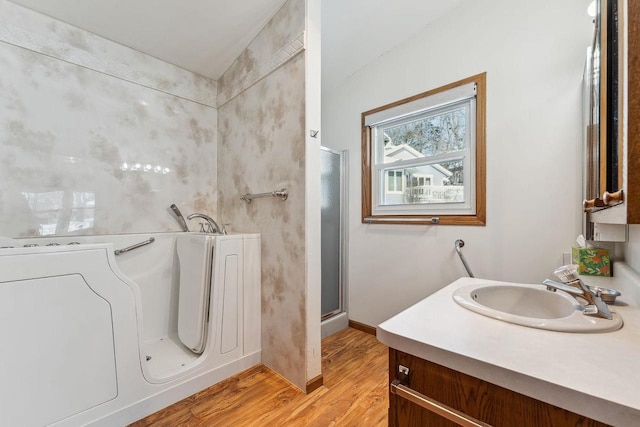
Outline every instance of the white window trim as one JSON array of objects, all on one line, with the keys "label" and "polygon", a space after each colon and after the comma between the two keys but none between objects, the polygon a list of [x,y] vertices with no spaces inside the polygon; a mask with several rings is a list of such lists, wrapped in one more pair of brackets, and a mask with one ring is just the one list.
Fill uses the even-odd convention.
[{"label": "white window trim", "polygon": [[[430,97],[422,98],[397,107],[379,112],[374,114],[376,121],[368,120],[370,116],[365,116],[365,123],[370,123],[374,148],[371,172],[372,193],[371,208],[373,215],[471,215],[476,214],[476,96],[475,82],[436,94],[438,103],[427,108],[423,106],[429,103]],[[429,116],[459,108],[461,104],[469,107],[465,108],[467,128],[465,146],[465,150],[418,159],[400,160],[389,163],[380,163],[384,158],[384,137],[383,132],[377,132],[378,126],[385,125],[395,122],[401,123],[419,116]],[[388,170],[398,169],[408,167],[426,165],[463,158],[465,202],[460,202],[417,204],[383,205],[385,176]],[[398,117],[399,107],[403,107],[404,116]],[[467,96],[470,86],[473,91],[473,97]],[[463,91],[468,92],[465,97]],[[446,101],[448,94],[450,101]]]},{"label": "white window trim", "polygon": [[433,111],[443,106],[448,105],[477,96],[476,84],[472,82],[459,86],[425,97],[421,98],[370,114],[365,117],[365,126],[372,127],[401,118],[407,118],[424,112],[429,110]]}]

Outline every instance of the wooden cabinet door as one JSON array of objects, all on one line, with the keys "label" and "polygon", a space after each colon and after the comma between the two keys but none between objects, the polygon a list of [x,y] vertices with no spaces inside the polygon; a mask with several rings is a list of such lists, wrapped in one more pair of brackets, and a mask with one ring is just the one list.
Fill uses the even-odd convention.
[{"label": "wooden cabinet door", "polygon": [[[607,425],[588,418],[481,380],[402,352],[390,348],[390,382],[396,379],[399,365],[408,367],[410,372],[407,387],[480,421],[496,427],[555,427],[576,426],[601,427]],[[454,427],[458,425],[402,397],[390,393],[389,427]]]}]

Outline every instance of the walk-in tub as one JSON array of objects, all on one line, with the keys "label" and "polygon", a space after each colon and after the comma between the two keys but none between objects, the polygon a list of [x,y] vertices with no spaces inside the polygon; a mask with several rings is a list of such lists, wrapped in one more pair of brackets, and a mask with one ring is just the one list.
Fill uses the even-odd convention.
[{"label": "walk-in tub", "polygon": [[[86,236],[3,240],[0,254],[0,426],[113,426],[126,425],[260,362],[260,236],[255,234],[214,236],[201,233],[151,233],[134,235]],[[127,252],[115,251],[143,242],[151,242]]]}]

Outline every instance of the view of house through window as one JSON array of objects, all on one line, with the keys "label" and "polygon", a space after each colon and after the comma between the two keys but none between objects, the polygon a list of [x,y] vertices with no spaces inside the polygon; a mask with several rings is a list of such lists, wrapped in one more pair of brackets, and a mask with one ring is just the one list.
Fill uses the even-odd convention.
[{"label": "view of house through window", "polygon": [[404,188],[403,181],[403,171],[388,171],[387,189],[386,194],[395,193],[402,193]]},{"label": "view of house through window", "polygon": [[395,220],[399,222],[426,220],[438,215],[442,223],[484,224],[484,73],[423,94],[363,113],[363,149],[363,156],[370,152],[369,158],[363,158],[363,165],[370,182],[363,182],[363,219],[367,222]]},{"label": "view of house through window", "polygon": [[418,165],[388,172],[389,176],[396,176],[396,186],[392,185],[391,179],[382,201],[383,205],[464,202],[464,157],[459,156],[465,153],[466,143],[466,110],[464,106],[451,111],[439,112],[404,123],[377,127],[375,131],[381,133],[382,143],[384,152],[383,163],[393,163],[400,160],[423,160],[429,163],[435,155],[439,158],[450,153],[455,157],[448,161],[440,161],[426,165]]}]

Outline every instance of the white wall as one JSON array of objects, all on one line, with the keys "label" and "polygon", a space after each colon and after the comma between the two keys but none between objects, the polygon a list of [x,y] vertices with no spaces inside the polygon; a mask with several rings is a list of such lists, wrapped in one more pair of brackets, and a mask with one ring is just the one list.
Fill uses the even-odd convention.
[{"label": "white wall", "polygon": [[321,184],[320,156],[321,134],[311,135],[312,131],[319,131],[321,126],[321,6],[320,0],[305,0],[305,26],[306,40],[305,63],[305,232],[306,266],[306,372],[307,384],[322,373],[321,344],[321,238],[320,232],[321,214],[320,188]]},{"label": "white wall", "polygon": [[[548,276],[562,261],[561,252],[567,252],[580,230],[581,174],[581,82],[586,49],[591,39],[591,19],[585,14],[589,0],[518,2],[506,0],[466,1],[451,13],[426,28],[414,38],[396,47],[353,75],[334,90],[323,94],[323,144],[337,150],[350,149],[349,228],[349,311],[350,319],[370,325],[376,325],[465,274],[454,250],[454,241],[461,237],[466,243],[464,251],[476,277],[536,283]],[[478,73],[487,71],[487,225],[482,227],[395,225],[366,225],[361,223],[361,186],[360,113],[365,111]]]},{"label": "white wall", "polygon": [[635,271],[640,271],[640,225],[629,225],[629,233],[628,242],[624,246],[624,256],[625,262],[631,266]]}]

